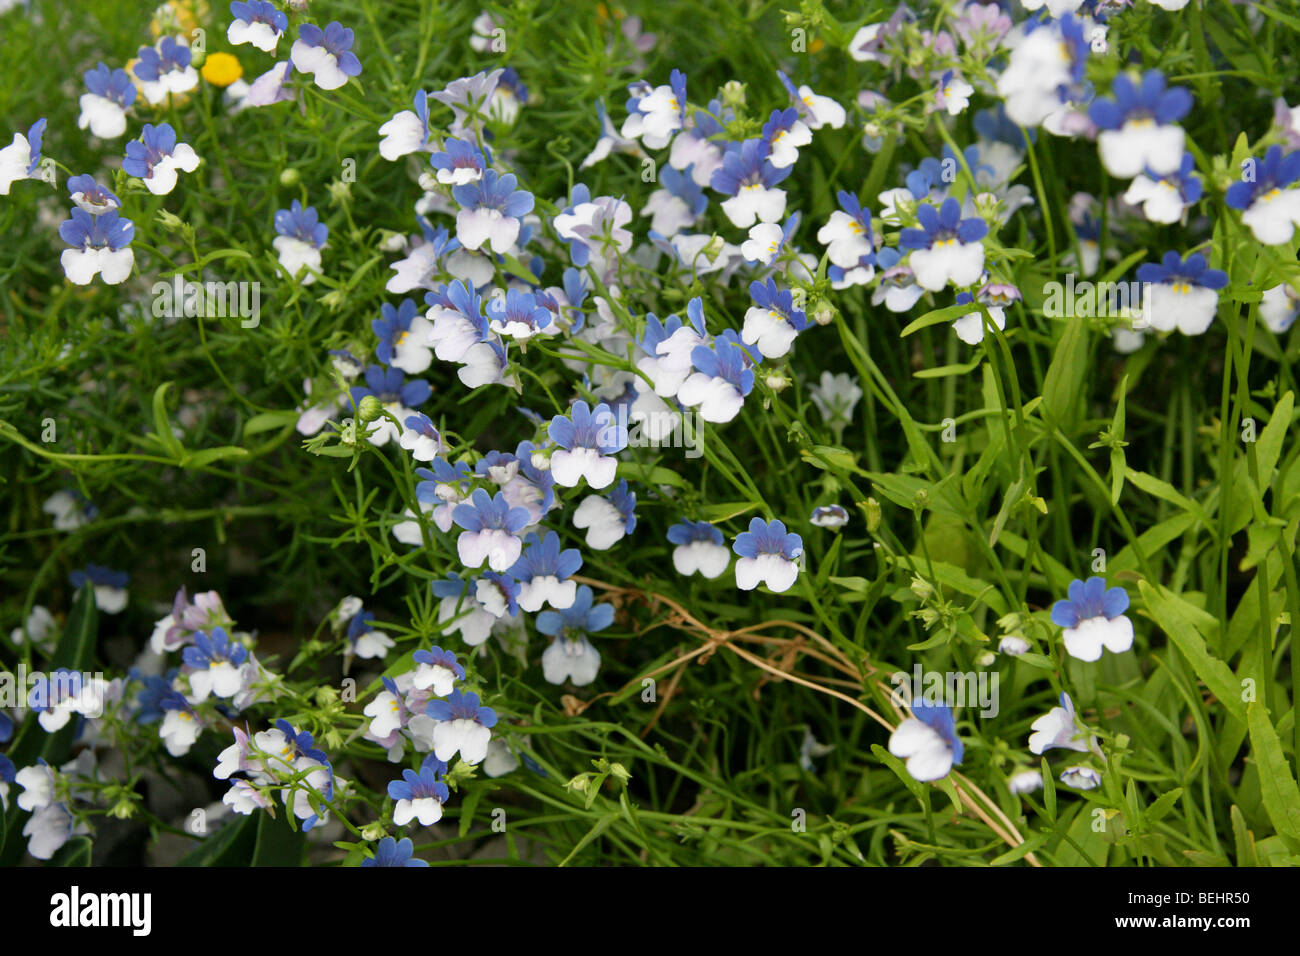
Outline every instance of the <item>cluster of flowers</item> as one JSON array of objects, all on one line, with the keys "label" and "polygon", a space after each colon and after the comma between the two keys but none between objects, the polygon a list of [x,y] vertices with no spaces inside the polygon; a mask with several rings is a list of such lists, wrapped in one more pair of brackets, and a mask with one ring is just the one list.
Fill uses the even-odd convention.
[{"label": "cluster of flowers", "polygon": [[[568,194],[540,204],[500,136],[529,104],[529,90],[513,68],[486,70],[425,92],[375,131],[381,157],[412,164],[421,194],[412,210],[418,233],[393,233],[384,250],[397,255],[385,290],[401,301],[383,304],[369,340],[328,354],[331,376],[307,382],[297,430],[312,437],[345,411],[355,420],[339,439],[383,447],[394,441],[419,464],[416,503],[391,530],[400,544],[428,548],[455,527],[458,568],[432,584],[444,633],[475,649],[491,635],[517,646],[528,614],[551,641],[541,660],[546,681],[584,686],[596,679],[601,656],[588,637],[611,626],[616,611],[574,578],[584,560],[556,531],[568,488],[588,490],[570,517],[592,551],[607,551],[636,529],[630,426],[658,444],[687,429],[692,415],[713,426],[730,423],[761,393],[789,387],[791,351],[837,316],[827,290],[870,289],[872,304],[898,314],[951,289],[957,305],[979,306],[952,325],[961,342],[978,345],[1022,298],[995,235],[1035,203],[1019,176],[1039,133],[1096,143],[1105,170],[1131,184],[1104,216],[1092,195],[1074,196],[1072,261],[1089,276],[1115,248],[1096,223],[1184,221],[1206,192],[1178,122],[1192,109],[1192,95],[1155,72],[1116,75],[1108,97],[1098,97],[1085,72],[1117,4],[1046,0],[1047,10],[1015,24],[998,4],[961,3],[948,10],[948,29],[924,30],[907,8],[858,30],[846,48],[853,61],[904,72],[931,89],[916,109],[865,89],[852,107],[868,152],[922,120],[943,126],[981,94],[995,102],[974,115],[976,142],[923,159],[870,207],[848,190],[815,235],[823,257],[799,250],[801,218],[783,187],[818,132],[846,128],[851,110],[778,72],[784,98],[754,115],[738,82],[690,102],[687,75],[673,69],[667,83],[631,82],[621,124],[596,104],[600,134],[583,170],[622,152],[652,165],[657,186],[641,209],[577,183]],[[454,653],[435,648],[417,653],[415,670],[391,677],[366,708],[368,738],[400,761],[409,740],[423,762],[390,788],[401,822],[437,820],[447,796],[447,760],[486,761],[496,714],[453,683],[466,677]],[[190,602],[183,594],[152,642],[158,654],[182,652],[182,667],[146,677],[141,707],[172,754],[185,753],[201,733],[253,705],[275,701],[275,681],[211,594]],[[498,386],[522,392],[521,363],[530,350],[559,357],[577,381],[558,415],[522,411],[535,433],[512,448],[470,453],[421,410],[433,391],[421,375],[437,361],[452,364],[465,388]],[[803,538],[778,517],[754,517],[727,550],[723,528],[687,513],[667,534],[678,573],[719,579],[732,563],[738,588],[787,592],[796,584],[804,554]],[[270,806],[269,789],[290,788],[294,815],[313,822],[342,786],[309,735],[283,724],[237,740],[222,756],[218,777],[242,771],[226,800],[239,813]],[[89,71],[80,124],[98,138],[122,137],[137,100],[174,105],[199,83],[184,36],[165,36],[125,69]],[[1300,151],[1300,112],[1281,106],[1264,157],[1224,190],[1226,203],[1261,244],[1288,243],[1300,218]],[[75,210],[60,231],[69,281],[122,283],[134,268],[133,228],[114,193],[85,174],[67,180]],[[229,109],[274,108],[302,95],[289,81],[295,70],[330,92],[361,73],[350,29],[301,23],[290,54],[249,85],[225,75]],[[1200,335],[1211,326],[1227,277],[1196,250],[1141,265],[1153,329]],[[1132,645],[1126,593],[1096,579],[1076,583],[1052,614],[1070,654],[1088,661]],[[951,710],[917,703],[890,743],[917,779],[938,779],[963,759]],[[201,161],[169,123],[147,124],[126,149],[121,171],[157,196],[170,193]],[[313,206],[296,201],[275,213],[272,246],[288,279],[306,286],[325,274],[329,229]],[[274,54],[290,21],[269,1],[231,3],[227,41]],[[0,152],[0,196],[21,179],[44,179],[42,119]],[[862,393],[848,377],[826,375],[809,392],[827,424],[840,435]],[[359,607],[346,617],[350,650],[361,658],[384,659],[392,643]],[[1067,706],[1036,723],[1030,749],[1073,745],[1074,710]],[[1261,314],[1274,332],[1287,329],[1300,309],[1289,286],[1265,291]],[[68,529],[94,517],[89,505],[65,491],[46,507]],[[93,566],[83,573],[106,610],[127,582]],[[738,278],[751,303],[735,329],[719,304]],[[844,507],[830,501],[799,521],[834,530],[850,520]],[[1121,350],[1140,347],[1142,331],[1130,323],[1114,330]],[[490,44],[496,23],[486,14],[475,21],[475,43]],[[724,223],[745,233],[733,243],[711,229]],[[626,38],[642,53],[654,42],[633,30]],[[629,227],[638,216],[649,221],[644,242]],[[659,298],[685,307],[660,319]],[[557,262],[563,271],[557,286],[541,278]],[[404,859],[396,843],[384,859]]]}]

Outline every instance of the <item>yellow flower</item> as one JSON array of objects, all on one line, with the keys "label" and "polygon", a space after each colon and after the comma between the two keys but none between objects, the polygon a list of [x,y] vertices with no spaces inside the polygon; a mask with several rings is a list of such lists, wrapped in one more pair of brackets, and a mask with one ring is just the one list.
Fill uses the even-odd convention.
[{"label": "yellow flower", "polygon": [[223,88],[229,86],[242,77],[242,67],[238,59],[232,54],[221,52],[215,52],[208,55],[201,71],[203,78],[212,85]]}]

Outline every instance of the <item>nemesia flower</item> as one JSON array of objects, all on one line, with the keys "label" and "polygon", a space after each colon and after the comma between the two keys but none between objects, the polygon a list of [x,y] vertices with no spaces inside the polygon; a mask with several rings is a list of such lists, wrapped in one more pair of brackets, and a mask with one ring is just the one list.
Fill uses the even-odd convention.
[{"label": "nemesia flower", "polygon": [[349,623],[347,634],[352,653],[363,659],[383,659],[394,645],[393,640],[388,635],[372,626],[376,615],[367,611],[361,611],[353,616]]},{"label": "nemesia flower", "polygon": [[441,91],[430,94],[432,98],[451,108],[454,116],[450,129],[451,135],[459,138],[470,132],[475,134],[475,138],[481,140],[482,127],[487,120],[487,109],[500,79],[505,72],[503,67],[490,71],[482,71],[470,77],[459,78],[451,82]]},{"label": "nemesia flower", "polygon": [[147,101],[152,105],[163,103],[171,95],[187,93],[199,85],[199,75],[191,63],[191,52],[183,37],[163,36],[156,47],[141,47],[133,72],[140,82],[141,89]]},{"label": "nemesia flower", "polygon": [[385,836],[377,845],[375,855],[361,862],[360,867],[429,867],[428,861],[413,857],[414,844],[410,838],[404,838],[398,842],[392,836]]},{"label": "nemesia flower", "polygon": [[26,179],[40,179],[38,172],[41,162],[41,144],[47,121],[41,117],[30,127],[26,135],[15,132],[11,144],[0,149],[0,195],[9,195],[11,185],[16,181]]},{"label": "nemesia flower", "polygon": [[754,590],[759,583],[765,583],[773,592],[782,593],[793,585],[799,573],[798,560],[803,553],[802,537],[796,533],[788,532],[783,522],[778,519],[769,523],[755,516],[751,521],[748,530],[739,534],[733,544],[733,550],[739,557],[735,569],[737,585],[743,590]]},{"label": "nemesia flower", "polygon": [[1224,271],[1207,268],[1205,257],[1196,252],[1183,259],[1174,251],[1166,252],[1160,265],[1149,263],[1138,266],[1137,277],[1144,284],[1143,293],[1149,300],[1144,306],[1152,327],[1160,331],[1171,331],[1176,328],[1185,335],[1203,334],[1214,320],[1218,304],[1218,290],[1227,286],[1228,278]]},{"label": "nemesia flower", "polygon": [[435,765],[425,765],[418,772],[408,769],[403,771],[403,780],[389,782],[387,789],[388,796],[396,801],[393,814],[393,823],[397,826],[405,826],[417,819],[422,826],[430,826],[442,819],[442,809],[450,795],[449,789],[439,778],[438,763],[444,772],[447,766],[439,760]]},{"label": "nemesia flower", "polygon": [[572,518],[574,527],[580,530],[586,530],[586,544],[594,550],[607,550],[624,537],[633,531],[636,525],[635,505],[637,496],[630,491],[626,479],[621,479],[616,487],[605,497],[593,494],[587,496],[575,510]]},{"label": "nemesia flower", "polygon": [[1036,719],[1031,726],[1032,733],[1029,738],[1028,745],[1030,752],[1039,755],[1050,749],[1064,748],[1080,752],[1087,752],[1096,746],[1095,739],[1079,730],[1072,699],[1063,691],[1060,695],[1060,707],[1053,708],[1047,713]]},{"label": "nemesia flower", "polygon": [[536,621],[538,631],[554,638],[542,657],[543,676],[551,684],[561,684],[568,680],[576,686],[585,686],[593,681],[598,673],[601,657],[586,635],[606,629],[614,620],[614,607],[608,604],[593,604],[594,597],[592,589],[583,584],[578,590],[572,605],[562,611],[542,611]]},{"label": "nemesia flower", "polygon": [[731,553],[724,543],[722,532],[706,521],[683,521],[668,528],[667,540],[675,546],[672,557],[674,567],[678,573],[687,576],[697,573],[707,579],[715,579],[726,571],[730,563]]},{"label": "nemesia flower", "polygon": [[93,216],[116,210],[120,207],[120,201],[117,196],[101,185],[90,175],[85,174],[70,177],[66,184],[73,202],[77,207]]},{"label": "nemesia flower", "polygon": [[847,117],[844,107],[830,97],[816,94],[809,86],[805,85],[796,88],[784,72],[778,71],[778,78],[785,87],[791,98],[792,104],[797,110],[802,121],[812,130],[817,130],[825,126],[837,129],[845,124]]},{"label": "nemesia flower", "polygon": [[711,189],[732,197],[721,203],[724,212],[736,227],[747,229],[757,221],[777,222],[785,215],[786,191],[774,187],[790,174],[792,167],[778,168],[769,161],[770,143],[761,139],[749,139],[742,143],[729,146],[719,167],[713,171],[710,181]]},{"label": "nemesia flower", "polygon": [[290,275],[305,286],[314,283],[321,270],[321,250],[325,247],[329,232],[328,226],[319,222],[315,208],[311,206],[303,207],[298,199],[294,199],[289,209],[278,210],[273,218],[277,235],[272,244],[278,254],[280,263]]},{"label": "nemesia flower", "polygon": [[765,358],[778,358],[787,354],[797,334],[808,327],[807,317],[803,310],[795,308],[792,292],[788,290],[779,290],[774,280],[770,278],[763,282],[754,281],[749,288],[750,296],[754,304],[746,311],[741,336],[742,341],[757,348]]},{"label": "nemesia flower", "polygon": [[1283,284],[1264,291],[1259,308],[1259,314],[1268,328],[1276,335],[1282,335],[1291,327],[1300,311],[1300,295],[1291,286]]},{"label": "nemesia flower", "polygon": [[1114,653],[1123,653],[1131,648],[1134,637],[1132,623],[1123,612],[1129,607],[1129,596],[1123,588],[1117,587],[1106,589],[1104,578],[1092,577],[1086,580],[1074,580],[1068,587],[1068,598],[1056,602],[1051,609],[1052,622],[1065,629],[1063,639],[1068,653],[1079,660],[1095,661],[1101,658],[1103,647]]},{"label": "nemesia flower", "polygon": [[889,752],[896,757],[905,759],[908,772],[916,781],[927,782],[941,779],[947,776],[953,766],[961,764],[964,754],[964,746],[956,733],[952,709],[942,704],[932,705],[913,701],[911,708],[913,716],[903,720],[892,733],[888,745]]},{"label": "nemesia flower", "polygon": [[1164,176],[1141,174],[1136,177],[1124,195],[1124,201],[1132,205],[1141,205],[1145,217],[1152,222],[1167,224],[1178,222],[1183,216],[1186,209],[1200,199],[1203,189],[1200,179],[1193,175],[1195,167],[1193,154],[1185,153],[1178,171]]},{"label": "nemesia flower", "polygon": [[1175,123],[1190,111],[1193,101],[1191,94],[1183,87],[1167,88],[1163,73],[1151,69],[1143,76],[1138,86],[1127,73],[1117,74],[1112,90],[1115,99],[1096,99],[1089,108],[1089,116],[1099,130],[1098,145],[1101,158],[1108,172],[1119,178],[1133,178],[1148,169],[1161,176],[1178,171],[1184,155],[1184,131]]},{"label": "nemesia flower", "polygon": [[849,517],[847,510],[839,505],[830,505],[815,507],[809,520],[814,526],[835,529],[841,528],[848,523]]},{"label": "nemesia flower", "polygon": [[530,192],[516,189],[517,180],[514,174],[499,175],[494,169],[487,169],[480,180],[452,187],[453,197],[462,208],[457,215],[457,237],[463,247],[474,251],[487,243],[495,253],[505,253],[514,245],[519,235],[522,217],[533,210],[534,198]]},{"label": "nemesia flower", "polygon": [[651,89],[634,84],[629,89],[631,96],[627,104],[629,115],[622,125],[621,136],[630,139],[639,139],[649,149],[662,149],[668,145],[674,132],[681,129],[684,123],[686,108],[686,75],[675,69],[670,73],[670,84]]},{"label": "nemesia flower", "polygon": [[556,483],[563,487],[574,487],[584,478],[592,489],[602,489],[613,483],[617,467],[616,455],[627,446],[627,429],[615,416],[607,404],[602,403],[591,409],[584,400],[573,403],[568,416],[557,415],[548,426],[548,435],[559,448],[552,454],[550,469]]},{"label": "nemesia flower", "polygon": [[312,75],[316,85],[323,90],[334,90],[346,84],[349,78],[361,75],[362,66],[355,53],[351,51],[354,35],[352,30],[344,27],[337,21],[331,21],[323,30],[318,26],[308,23],[300,24],[298,36],[291,49],[290,58],[294,68],[301,72]]},{"label": "nemesia flower", "polygon": [[274,53],[280,39],[288,29],[288,17],[267,0],[235,0],[230,5],[230,12],[234,18],[228,27],[227,38],[232,45],[250,44],[263,52]]},{"label": "nemesia flower", "polygon": [[546,335],[556,333],[554,315],[542,305],[534,294],[511,288],[504,297],[496,296],[489,300],[486,309],[490,328],[499,335],[523,342],[539,334]]},{"label": "nemesia flower", "polygon": [[525,547],[520,558],[508,572],[520,583],[518,608],[530,613],[539,612],[545,603],[558,610],[563,610],[571,606],[576,598],[577,583],[569,579],[582,567],[581,553],[576,549],[561,550],[560,537],[553,531],[548,531],[543,538],[532,532],[525,539]]},{"label": "nemesia flower", "polygon": [[[1283,155],[1281,145],[1269,146],[1263,162],[1250,161],[1243,171],[1243,180],[1234,183],[1227,189],[1225,200],[1227,205],[1242,211],[1242,221],[1249,227],[1257,240],[1266,245],[1277,245],[1290,242],[1296,227],[1300,225],[1300,188],[1295,188],[1300,176],[1300,150]],[[0,173],[0,186],[4,179]]]},{"label": "nemesia flower", "polygon": [[81,111],[78,121],[78,128],[83,129],[89,128],[93,135],[102,139],[112,139],[124,134],[126,129],[126,110],[135,102],[137,91],[128,73],[122,69],[111,70],[101,61],[95,70],[87,71],[84,75],[85,84],[89,92],[81,95],[79,100]]},{"label": "nemesia flower", "polygon": [[900,234],[900,248],[911,249],[910,262],[918,286],[929,291],[939,291],[949,283],[959,286],[971,285],[979,279],[984,267],[984,248],[980,241],[988,232],[987,224],[980,218],[961,218],[960,204],[954,198],[947,198],[938,210],[928,204],[917,207],[916,214],[921,228],[905,228]]},{"label": "nemesia flower", "polygon": [[[414,407],[422,404],[429,399],[431,388],[427,382],[421,379],[408,380],[399,369],[374,365],[367,368],[364,374],[365,385],[353,386],[349,392],[352,405],[357,408],[365,397],[372,396],[378,400],[385,411],[402,423],[415,414]],[[382,416],[374,422],[368,438],[371,444],[381,448],[391,439],[400,439],[401,427],[386,416]]]},{"label": "nemesia flower", "polygon": [[[394,161],[406,155],[421,151],[431,151],[428,113],[427,92],[421,89],[414,96],[414,111],[406,110],[399,112],[390,120],[380,126],[378,131],[381,137],[379,152],[384,159]],[[440,178],[439,182],[449,182]]]},{"label": "nemesia flower", "polygon": [[[436,170],[436,181],[445,185],[457,186],[475,182],[481,180],[487,167],[487,158],[477,145],[471,141],[450,137],[443,141],[441,150],[433,152],[430,161],[431,167]],[[424,114],[427,136],[427,109]],[[417,107],[419,103],[417,95]]]},{"label": "nemesia flower", "polygon": [[1072,766],[1063,771],[1059,778],[1061,782],[1070,787],[1081,790],[1089,790],[1097,788],[1100,784],[1100,775],[1095,769],[1084,766]]},{"label": "nemesia flower", "polygon": [[686,407],[698,407],[702,419],[714,423],[724,423],[730,421],[738,414],[754,384],[753,359],[743,346],[720,336],[711,346],[697,345],[691,351],[691,361],[695,370],[678,389],[676,398]]},{"label": "nemesia flower", "polygon": [[151,124],[145,124],[139,141],[133,140],[126,144],[126,156],[121,166],[128,174],[143,180],[147,189],[155,195],[167,195],[175,188],[178,178],[177,171],[194,172],[198,167],[200,159],[188,144],[178,142],[175,131],[169,124],[163,123],[156,127]]},{"label": "nemesia flower", "polygon": [[485,758],[491,734],[489,729],[497,724],[497,716],[492,708],[480,705],[478,694],[453,691],[446,700],[435,700],[428,703],[426,714],[437,722],[433,732],[434,753],[440,761],[447,761],[458,752],[465,763],[478,764]]},{"label": "nemesia flower", "polygon": [[404,429],[399,437],[399,443],[402,448],[409,450],[416,461],[432,461],[444,453],[445,448],[440,434],[427,415],[418,412],[404,419]]},{"label": "nemesia flower", "polygon": [[476,596],[476,588],[452,572],[447,578],[433,581],[430,588],[434,596],[440,598],[439,621],[444,634],[458,633],[466,645],[473,647],[481,645],[490,635],[497,617],[486,610]]},{"label": "nemesia flower", "polygon": [[974,88],[959,76],[955,75],[953,71],[949,70],[944,73],[939,82],[935,102],[936,108],[945,110],[950,115],[955,116],[965,111],[969,103],[969,97],[974,92]]},{"label": "nemesia flower", "polygon": [[[983,341],[985,330],[983,312],[976,310],[957,319],[953,324],[953,329],[963,342],[974,345]],[[999,330],[1005,329],[1005,313],[1001,306],[986,306],[989,317]],[[955,304],[967,304],[976,301],[969,293],[963,292],[957,295]]]},{"label": "nemesia flower", "polygon": [[424,316],[418,315],[418,307],[414,300],[405,299],[395,308],[389,303],[381,304],[381,318],[372,320],[371,327],[380,340],[375,352],[381,362],[409,374],[418,374],[426,370],[433,360],[428,342],[433,330],[432,323]]},{"label": "nemesia flower", "polygon": [[453,692],[455,680],[463,680],[466,672],[453,653],[435,646],[430,649],[415,652],[412,659],[417,666],[412,681],[414,688],[422,690],[431,690],[434,696],[445,697]]},{"label": "nemesia flower", "polygon": [[486,560],[492,571],[505,572],[519,559],[523,545],[518,535],[530,520],[527,509],[511,506],[500,492],[492,495],[482,488],[475,490],[469,503],[458,504],[453,513],[453,521],[463,529],[457,540],[457,552],[465,568],[479,568]]},{"label": "nemesia flower", "polygon": [[233,697],[243,686],[242,666],[249,655],[243,645],[231,641],[225,630],[221,628],[214,628],[210,636],[201,631],[195,635],[194,643],[184,649],[182,656],[186,666],[190,668],[189,679],[192,693],[199,703],[211,695],[223,698]]},{"label": "nemesia flower", "polygon": [[1021,794],[1034,792],[1043,788],[1043,781],[1041,772],[1037,770],[1021,770],[1012,775],[1008,781],[1008,789],[1013,794]]},{"label": "nemesia flower", "polygon": [[86,585],[93,587],[96,605],[99,610],[108,614],[120,613],[126,606],[128,599],[127,586],[130,578],[126,572],[114,571],[96,564],[88,563],[84,569],[71,572],[68,579],[74,590]]},{"label": "nemesia flower", "polygon": [[798,160],[798,149],[812,142],[812,133],[809,127],[800,117],[799,111],[793,107],[789,107],[784,110],[774,110],[762,129],[761,138],[769,144],[769,160],[775,168],[784,168],[792,166]]}]

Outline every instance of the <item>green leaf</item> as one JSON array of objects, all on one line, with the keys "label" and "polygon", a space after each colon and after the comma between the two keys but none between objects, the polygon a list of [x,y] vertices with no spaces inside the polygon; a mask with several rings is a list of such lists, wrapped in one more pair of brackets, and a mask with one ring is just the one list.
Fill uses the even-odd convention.
[{"label": "green leaf", "polygon": [[762,507],[761,502],[732,502],[707,505],[700,509],[703,519],[712,522],[721,522]]},{"label": "green leaf", "polygon": [[195,469],[203,467],[213,462],[234,458],[247,458],[250,454],[249,450],[236,446],[222,446],[183,455],[179,463],[183,469]]},{"label": "green leaf", "polygon": [[247,866],[255,849],[259,817],[250,815],[230,821],[208,836],[193,850],[178,862],[176,866],[189,867]]},{"label": "green leaf", "polygon": [[1300,842],[1300,792],[1276,730],[1269,719],[1266,707],[1260,701],[1251,701],[1246,708],[1252,753],[1258,768],[1259,783],[1265,810],[1276,831],[1290,841]]},{"label": "green leaf", "polygon": [[169,453],[178,459],[182,457],[184,453],[183,445],[175,436],[171,428],[166,405],[166,394],[172,382],[164,382],[155,389],[152,400],[152,409],[154,425],[154,436]]},{"label": "green leaf", "polygon": [[301,865],[307,835],[300,826],[292,829],[284,814],[278,819],[273,819],[268,813],[262,812],[256,818],[258,823],[254,848],[250,865],[254,867],[280,867]]},{"label": "green leaf", "polygon": [[1186,602],[1163,589],[1158,589],[1145,581],[1139,581],[1139,589],[1148,609],[1157,622],[1191,664],[1197,675],[1231,715],[1242,722],[1246,722],[1246,707],[1241,698],[1241,684],[1226,663],[1210,654],[1203,635],[1193,622]]},{"label": "green leaf", "polygon": [[1043,405],[1049,416],[1062,426],[1062,431],[1068,431],[1083,392],[1084,377],[1088,370],[1088,359],[1090,345],[1086,318],[1077,316],[1068,320],[1065,330],[1057,344],[1044,379]]},{"label": "green leaf", "polygon": [[242,434],[246,437],[277,429],[296,422],[299,416],[296,411],[278,411],[258,414],[247,420],[244,424]]},{"label": "green leaf", "polygon": [[908,324],[900,333],[901,337],[906,337],[924,328],[942,323],[954,321],[971,312],[972,304],[964,303],[944,307],[930,311]]},{"label": "green leaf", "polygon": [[48,865],[54,867],[86,867],[91,865],[92,855],[92,842],[88,837],[80,836],[70,840],[61,847],[49,861]]}]

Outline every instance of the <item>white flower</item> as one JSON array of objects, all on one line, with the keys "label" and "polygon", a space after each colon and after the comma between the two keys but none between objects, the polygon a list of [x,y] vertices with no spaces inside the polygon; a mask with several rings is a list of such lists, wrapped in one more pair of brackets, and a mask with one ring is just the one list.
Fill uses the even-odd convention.
[{"label": "white flower", "polygon": [[1060,776],[1061,782],[1070,787],[1081,790],[1089,790],[1097,788],[1100,784],[1100,774],[1095,770],[1089,767],[1079,766],[1074,766],[1066,769]]},{"label": "white flower", "polygon": [[201,724],[190,711],[182,709],[167,710],[160,727],[159,735],[170,755],[176,757],[185,755],[197,739],[202,729]]},{"label": "white flower", "polygon": [[910,717],[903,720],[893,732],[888,743],[889,752],[894,756],[905,760],[908,773],[917,781],[925,782],[942,779],[951,771],[954,761],[953,749],[947,740],[936,730],[920,719]]},{"label": "white flower", "polygon": [[542,655],[543,676],[551,684],[562,684],[569,679],[577,686],[584,686],[591,683],[597,675],[601,661],[600,654],[585,636],[574,639],[562,637],[555,638]]},{"label": "white flower", "polygon": [[607,499],[599,495],[592,494],[587,496],[574,512],[573,523],[575,528],[587,531],[586,538],[587,545],[596,550],[607,550],[624,537],[626,533],[626,520],[617,508]]},{"label": "white flower", "polygon": [[321,271],[321,250],[313,243],[290,236],[276,236],[272,243],[278,254],[280,265],[304,286],[314,283]]},{"label": "white flower", "polygon": [[753,590],[761,583],[765,583],[772,592],[781,593],[789,589],[797,579],[799,570],[797,561],[785,558],[780,555],[771,553],[761,553],[756,557],[742,557],[737,560],[735,570],[737,586],[743,590]]}]

